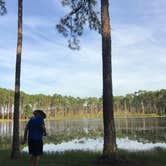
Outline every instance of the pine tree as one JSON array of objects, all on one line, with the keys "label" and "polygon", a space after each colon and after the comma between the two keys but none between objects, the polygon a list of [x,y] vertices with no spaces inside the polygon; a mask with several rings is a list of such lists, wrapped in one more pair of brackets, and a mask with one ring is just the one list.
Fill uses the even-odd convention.
[{"label": "pine tree", "polygon": [[13,138],[12,147],[11,158],[19,158],[20,156],[20,149],[19,132],[19,115],[20,97],[20,82],[21,66],[21,62],[22,44],[22,12],[23,8],[22,6],[23,0],[18,0],[18,32],[17,45],[16,62],[15,80],[15,87],[14,104],[14,116],[13,121],[14,119],[13,132]]},{"label": "pine tree", "polygon": [[80,47],[79,46],[79,42],[78,37],[82,35],[83,33],[84,27],[88,22],[90,30],[91,29],[96,30],[100,33],[101,33],[102,39],[102,53],[103,75],[103,111],[104,133],[104,142],[103,155],[106,156],[115,155],[116,153],[117,146],[116,145],[116,139],[114,119],[113,104],[112,76],[111,45],[111,33],[109,13],[109,4],[108,0],[101,0],[101,24],[99,19],[98,18],[98,12],[95,11],[94,8],[97,2],[96,0],[62,0],[63,7],[64,6],[68,6],[71,8],[71,12],[67,14],[64,18],[61,19],[59,24],[57,26],[58,31],[63,34],[63,36],[67,37],[69,42],[69,47],[72,49],[76,49],[77,51]]}]

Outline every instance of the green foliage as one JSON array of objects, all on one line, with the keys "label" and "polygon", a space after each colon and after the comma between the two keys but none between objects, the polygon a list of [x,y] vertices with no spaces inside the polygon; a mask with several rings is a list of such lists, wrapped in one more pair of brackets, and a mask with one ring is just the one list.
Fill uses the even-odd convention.
[{"label": "green foliage", "polygon": [[132,94],[128,94],[125,96],[118,96],[114,98],[114,104],[115,110],[123,110],[126,112],[134,113],[134,112],[146,114],[152,114],[154,113],[160,115],[166,115],[166,90],[164,89],[159,90],[161,91],[139,91]]},{"label": "green foliage", "polygon": [[3,15],[7,13],[6,4],[4,0],[0,0],[0,15]]},{"label": "green foliage", "polygon": [[[102,110],[102,98],[91,97],[83,98],[68,96],[63,96],[59,94],[49,95],[45,95],[41,94],[31,95],[21,92],[20,103],[20,114],[22,118],[26,117],[26,118],[30,116],[33,110],[37,108],[42,109],[47,113],[48,117],[55,118],[61,117],[61,119],[67,117],[72,118],[77,117],[92,117],[93,113],[97,117],[101,116]],[[165,116],[166,114],[166,90],[163,89],[158,91],[139,91],[132,94],[128,94],[125,96],[114,96],[114,105],[115,115],[122,116],[122,117],[127,116],[134,115],[135,117],[144,115],[148,115],[148,116],[152,115]],[[14,101],[14,91],[0,88],[0,118],[3,119],[8,117],[12,117],[11,115],[13,111]]]},{"label": "green foliage", "polygon": [[96,0],[62,0],[62,5],[64,6],[68,6],[71,10],[71,12],[69,13],[61,19],[59,23],[56,27],[59,33],[61,33],[63,36],[68,38],[69,48],[76,50],[79,50],[80,46],[79,45],[79,39],[78,39],[83,33],[84,27],[87,23],[88,24],[90,29],[93,30],[98,31],[100,34],[101,29],[100,20],[99,22],[98,15],[99,13],[94,10],[96,4]]},{"label": "green foliage", "polygon": [[33,115],[33,111],[31,106],[29,105],[25,105],[24,110],[24,115],[27,120],[28,117],[28,119]]}]

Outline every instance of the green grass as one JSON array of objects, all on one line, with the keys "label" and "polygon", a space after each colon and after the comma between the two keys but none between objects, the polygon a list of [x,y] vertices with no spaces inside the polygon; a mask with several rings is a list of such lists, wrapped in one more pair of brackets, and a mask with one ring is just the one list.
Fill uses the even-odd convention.
[{"label": "green grass", "polygon": [[137,164],[138,162],[140,166],[166,166],[166,150],[159,148],[157,148],[151,151],[147,151],[133,152],[121,151],[120,154],[122,156],[129,160],[132,160],[136,162]]},{"label": "green grass", "polygon": [[[110,162],[104,162],[106,161],[100,159],[101,153],[99,152],[91,152],[75,151],[72,151],[63,153],[48,154],[44,154],[41,159],[39,165],[42,166],[92,166],[96,165],[108,166]],[[166,150],[165,150],[158,148],[152,151],[142,152],[129,152],[122,150],[118,151],[118,155],[120,160],[123,161],[123,166],[125,162],[128,166],[135,166],[138,165],[143,166],[165,166],[166,164]],[[29,164],[29,158],[28,154],[24,153],[22,154],[20,159],[15,160],[11,160],[10,157],[10,151],[8,150],[0,150],[0,166],[19,166],[23,165],[24,166],[28,166]],[[120,165],[116,164],[120,162],[112,162],[114,163],[110,166],[122,166]],[[129,163],[132,163],[129,165],[127,161],[131,161]],[[136,165],[132,165],[135,163]],[[99,163],[101,164],[96,164]]]},{"label": "green grass", "polygon": [[[49,154],[45,154],[41,157],[40,164],[38,165],[43,166],[87,166],[92,164],[96,159],[96,158],[100,156],[100,154],[98,153],[89,152],[75,151],[71,151],[69,152],[61,153]],[[24,166],[29,166],[29,158],[28,154],[24,153],[21,156],[21,158],[16,160],[10,159],[10,151],[6,150],[0,150],[0,166],[19,166],[23,165]]]}]

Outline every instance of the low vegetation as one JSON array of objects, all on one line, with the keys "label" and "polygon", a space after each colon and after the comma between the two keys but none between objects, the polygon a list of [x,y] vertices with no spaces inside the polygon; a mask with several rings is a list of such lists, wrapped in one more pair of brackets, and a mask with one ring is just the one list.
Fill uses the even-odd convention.
[{"label": "low vegetation", "polygon": [[[78,151],[73,151],[62,153],[48,154],[44,154],[41,159],[40,162],[40,166],[92,166],[107,166],[111,164],[111,166],[134,166],[132,165],[139,166],[165,166],[166,160],[165,156],[166,154],[166,150],[158,148],[154,149],[156,150],[141,152],[130,152],[124,151],[122,150],[118,151],[118,155],[117,159],[111,160],[113,159],[106,159],[103,157],[101,157],[101,152],[92,152],[86,151],[88,152]],[[0,165],[5,166],[16,166],[21,165],[28,166],[29,164],[29,156],[25,153],[22,154],[21,159],[15,160],[11,160],[9,154],[10,154],[9,150],[0,150]]]}]

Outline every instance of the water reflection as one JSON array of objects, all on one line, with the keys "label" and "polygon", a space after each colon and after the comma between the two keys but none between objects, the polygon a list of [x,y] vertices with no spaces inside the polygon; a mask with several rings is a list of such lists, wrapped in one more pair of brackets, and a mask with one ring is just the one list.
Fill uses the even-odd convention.
[{"label": "water reflection", "polygon": [[101,131],[102,131],[103,126],[102,124],[102,120],[100,119],[95,119],[91,120],[93,119],[86,120],[88,119],[84,119],[82,120],[71,120],[55,121],[47,121],[46,124],[48,132],[52,135],[59,133],[66,132],[83,132],[83,131],[87,133],[90,131],[96,130]]},{"label": "water reflection", "polygon": [[13,126],[12,122],[0,122],[0,136],[2,137],[6,136],[4,137],[8,137],[12,135]]},{"label": "water reflection", "polygon": [[[128,137],[133,140],[137,140],[141,142],[147,142],[145,141],[154,142],[166,142],[166,118],[120,118],[115,120],[117,135],[118,138]],[[47,142],[55,142],[53,143],[59,142],[63,140],[70,140],[76,138],[80,138],[85,136],[88,137],[98,137],[103,135],[103,126],[102,119],[80,119],[78,120],[63,120],[53,121],[55,120],[46,121],[46,125],[48,133],[48,137],[44,140]],[[13,126],[12,122],[0,122],[0,148],[5,144],[9,144],[11,143],[11,139]],[[26,122],[20,122],[20,134],[23,135],[23,131],[26,124]]]},{"label": "water reflection", "polygon": [[[76,150],[91,151],[102,151],[103,147],[103,139],[100,137],[96,139],[85,138],[79,139],[75,139],[67,142],[63,142],[60,144],[55,144],[51,143],[47,144],[44,145],[44,152],[52,153],[53,152],[60,152]],[[117,145],[119,149],[124,149],[130,151],[141,151],[150,150],[156,148],[166,148],[166,143],[154,143],[156,144],[150,143],[144,143],[133,140],[131,140],[126,137],[127,138],[117,138]],[[24,147],[23,150],[24,152],[28,152],[28,147]]]}]

